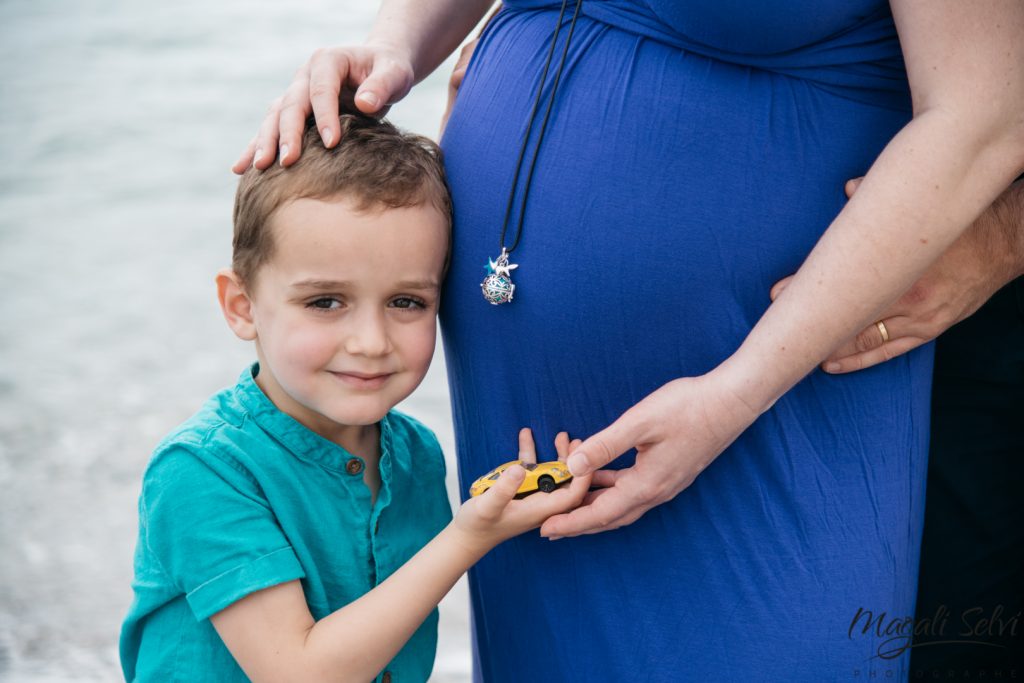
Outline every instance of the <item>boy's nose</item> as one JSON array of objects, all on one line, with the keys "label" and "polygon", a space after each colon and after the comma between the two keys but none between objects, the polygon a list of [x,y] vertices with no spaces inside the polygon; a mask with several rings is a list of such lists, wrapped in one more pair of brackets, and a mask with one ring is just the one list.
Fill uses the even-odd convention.
[{"label": "boy's nose", "polygon": [[369,313],[356,319],[345,340],[345,348],[346,352],[353,355],[380,356],[388,353],[393,349],[387,331],[386,322],[382,314]]}]

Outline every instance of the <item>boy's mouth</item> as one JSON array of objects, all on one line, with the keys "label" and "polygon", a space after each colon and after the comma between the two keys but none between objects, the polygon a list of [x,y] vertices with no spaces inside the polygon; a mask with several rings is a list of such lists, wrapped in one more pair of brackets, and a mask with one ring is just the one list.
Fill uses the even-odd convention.
[{"label": "boy's mouth", "polygon": [[374,373],[352,372],[337,372],[331,371],[331,374],[349,386],[358,389],[375,389],[380,387],[391,377],[393,373]]}]

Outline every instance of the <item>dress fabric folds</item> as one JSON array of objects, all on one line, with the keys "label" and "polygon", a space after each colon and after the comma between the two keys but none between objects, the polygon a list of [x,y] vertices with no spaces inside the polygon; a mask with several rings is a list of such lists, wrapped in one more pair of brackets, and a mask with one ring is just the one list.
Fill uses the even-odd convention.
[{"label": "dress fabric folds", "polygon": [[[845,203],[843,182],[862,174],[910,116],[910,98],[897,35],[887,3],[870,0],[584,0],[530,188],[521,241],[511,258],[516,289],[512,304],[491,306],[479,291],[488,260],[495,258],[519,150],[561,5],[547,0],[511,0],[488,26],[474,55],[442,142],[455,206],[454,251],[442,304],[442,328],[453,403],[461,487],[516,454],[517,431],[532,426],[543,458],[554,459],[552,440],[560,429],[585,439],[672,378],[705,374],[735,351],[769,305],[770,286],[795,271]],[[783,397],[682,493],[621,530],[550,542],[531,532],[495,548],[470,574],[477,681],[844,681],[868,676],[907,679],[909,657],[877,621],[913,615],[924,498],[932,348],[927,346],[880,366],[841,377],[815,371]],[[565,13],[556,62],[567,31],[570,12]],[[612,466],[631,465],[632,451]],[[542,92],[550,93],[553,65]]]}]

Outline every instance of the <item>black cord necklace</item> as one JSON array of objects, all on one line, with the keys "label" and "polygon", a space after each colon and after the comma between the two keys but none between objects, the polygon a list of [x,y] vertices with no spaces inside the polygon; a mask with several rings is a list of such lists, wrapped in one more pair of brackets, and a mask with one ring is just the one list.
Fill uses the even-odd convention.
[{"label": "black cord necklace", "polygon": [[515,193],[527,147],[527,143],[541,102],[543,89],[554,52],[568,0],[562,0],[561,9],[552,36],[551,43],[541,76],[534,104],[523,139],[515,170],[500,237],[501,253],[496,260],[489,260],[487,268],[488,274],[480,285],[485,299],[493,305],[512,302],[515,289],[510,272],[519,265],[509,263],[509,257],[518,245],[522,234],[528,195],[540,148],[550,117],[563,68],[565,64],[570,44],[583,0],[577,0],[566,40],[533,153],[524,187],[518,222],[511,246],[505,247],[505,239],[514,204]]}]

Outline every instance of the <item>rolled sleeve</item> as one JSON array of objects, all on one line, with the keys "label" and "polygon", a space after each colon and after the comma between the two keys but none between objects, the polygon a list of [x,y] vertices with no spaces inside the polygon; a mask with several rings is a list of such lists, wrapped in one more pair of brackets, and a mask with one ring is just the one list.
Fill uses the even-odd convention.
[{"label": "rolled sleeve", "polygon": [[284,547],[242,565],[233,568],[199,586],[188,593],[186,599],[197,620],[206,619],[242,598],[254,592],[292,580],[304,578],[305,575],[295,554],[291,547]]},{"label": "rolled sleeve", "polygon": [[217,457],[209,448],[197,449],[177,445],[155,457],[144,478],[140,521],[147,549],[172,584],[183,593],[196,619],[203,620],[253,592],[306,576],[296,554],[257,482],[229,459]]}]

